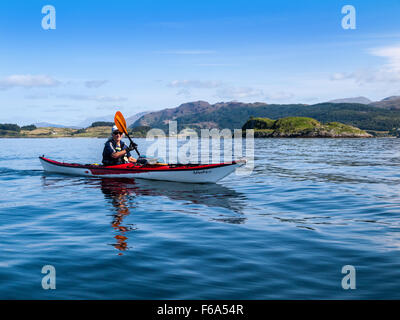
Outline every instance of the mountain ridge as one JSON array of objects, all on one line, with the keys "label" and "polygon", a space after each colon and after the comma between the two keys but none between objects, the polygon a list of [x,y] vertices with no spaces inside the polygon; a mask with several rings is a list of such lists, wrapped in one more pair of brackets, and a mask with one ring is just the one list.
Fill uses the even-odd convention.
[{"label": "mountain ridge", "polygon": [[375,107],[381,108],[393,110],[400,110],[400,96],[390,96],[379,101],[370,103],[370,105],[377,106]]},{"label": "mountain ridge", "polygon": [[354,103],[365,104],[369,104],[373,102],[373,101],[365,97],[361,96],[360,97],[356,97],[348,98],[337,99],[329,101],[327,102],[334,103]]},{"label": "mountain ridge", "polygon": [[[240,128],[247,119],[252,116],[279,118],[287,116],[306,116],[315,117],[320,121],[335,121],[339,120],[345,124],[354,125],[366,130],[392,130],[391,126],[400,128],[400,96],[390,96],[378,101],[368,103],[369,99],[365,97],[360,97],[337,99],[322,103],[312,105],[302,104],[270,104],[263,102],[246,103],[237,101],[219,102],[212,104],[206,101],[202,100],[183,103],[177,107],[167,108],[156,111],[148,111],[140,112],[126,118],[128,127],[155,127],[166,129],[170,120],[177,120],[180,128],[208,129],[215,128]],[[87,118],[78,125],[66,125],[43,122],[35,123],[36,127],[75,128],[82,128],[90,126],[94,121],[113,121],[113,115]],[[367,117],[373,117],[368,121]],[[358,101],[357,103],[350,101]],[[321,113],[329,113],[324,115]]]},{"label": "mountain ridge", "polygon": [[[167,130],[169,121],[174,120],[178,121],[178,131],[187,128],[200,129],[223,128],[234,129],[241,128],[243,124],[252,116],[257,117],[266,117],[275,119],[292,116],[310,117],[322,122],[339,122],[357,127],[364,130],[388,131],[395,127],[400,127],[400,100],[399,103],[399,109],[395,108],[387,108],[375,106],[370,104],[348,103],[336,103],[328,102],[311,105],[301,104],[288,104],[284,105],[261,103],[263,102],[247,103],[234,101],[211,104],[205,101],[195,101],[182,104],[178,107],[165,109],[147,114],[138,119],[131,127],[142,126],[146,126]],[[397,102],[397,98],[390,102]]]}]

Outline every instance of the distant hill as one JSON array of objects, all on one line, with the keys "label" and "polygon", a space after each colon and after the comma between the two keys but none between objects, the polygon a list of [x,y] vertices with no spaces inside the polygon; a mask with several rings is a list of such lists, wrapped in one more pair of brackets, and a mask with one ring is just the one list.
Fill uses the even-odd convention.
[{"label": "distant hill", "polygon": [[164,109],[160,111],[151,112],[141,117],[133,123],[133,126],[146,126],[159,127],[167,125],[169,120],[174,120],[181,117],[190,115],[197,114],[205,113],[213,111],[219,107],[213,106],[208,103],[209,102],[201,101],[185,103],[176,108]]},{"label": "distant hill", "polygon": [[370,105],[380,108],[383,108],[393,110],[400,110],[400,96],[392,96],[381,100],[381,101],[376,102],[372,102]]},{"label": "distant hill", "polygon": [[373,102],[369,99],[365,97],[355,97],[353,98],[348,98],[338,99],[330,101],[328,102],[333,103],[352,103],[365,104],[369,104]]},{"label": "distant hill", "polygon": [[84,128],[89,127],[92,123],[97,122],[113,122],[114,120],[114,115],[111,115],[110,113],[110,115],[95,117],[86,118],[76,125],[80,128]]},{"label": "distant hill", "polygon": [[69,128],[78,129],[82,127],[77,126],[71,126],[56,124],[54,124],[46,122],[40,122],[38,123],[34,123],[34,125],[38,128],[46,127],[61,128]]},{"label": "distant hill", "polygon": [[[232,127],[239,128],[248,117],[246,114],[240,115],[238,113],[240,109],[244,111],[249,108],[254,108],[267,105],[264,103],[255,103],[227,102],[216,103],[212,105],[205,101],[197,101],[185,103],[176,108],[165,109],[145,115],[136,121],[131,127],[142,126],[147,126],[157,128],[166,129],[170,120],[178,120],[178,130],[187,127],[199,129],[204,128],[213,128]],[[228,114],[232,111],[235,111],[236,120],[234,124],[230,123],[232,119],[232,115]],[[242,119],[244,115],[246,119]],[[226,124],[230,126],[224,126]]]},{"label": "distant hill", "polygon": [[267,118],[251,118],[246,122],[242,128],[243,130],[252,129],[254,130],[254,136],[257,138],[274,138],[278,137],[293,138],[307,137],[310,138],[369,138],[373,136],[366,132],[355,127],[336,122],[331,122],[323,124],[314,119],[306,117],[287,117],[278,120],[274,120]]},{"label": "distant hill", "polygon": [[246,121],[251,117],[265,117],[273,119],[277,119],[287,117],[310,117],[324,123],[331,122],[338,122],[360,128],[364,130],[389,131],[393,128],[400,128],[400,110],[394,109],[387,109],[370,105],[351,103],[322,103],[313,105],[297,104],[279,105],[275,104],[230,102],[223,102],[214,104],[210,104],[204,101],[197,101],[183,104],[176,108],[165,109],[157,112],[152,112],[143,116],[135,122],[132,126],[148,126],[153,128],[168,129],[168,121],[177,119],[179,131],[185,128],[192,128],[197,130],[203,128],[227,128],[232,129],[241,128]]},{"label": "distant hill", "polygon": [[400,96],[391,96],[378,101],[372,101],[369,99],[365,97],[358,97],[350,98],[338,99],[330,101],[328,102],[330,103],[350,103],[363,104],[372,106],[385,109],[395,110],[399,109],[400,111]]},{"label": "distant hill", "polygon": [[126,118],[125,121],[126,119],[127,126],[130,126],[136,121],[143,116],[151,112],[147,111],[144,111],[146,112],[141,112],[134,115]]},{"label": "distant hill", "polygon": [[[91,125],[92,123],[97,122],[114,122],[114,118],[115,114],[109,114],[111,115],[107,115],[98,117],[93,117],[87,118],[78,124],[79,129],[80,128],[85,128]],[[139,113],[132,115],[134,116],[127,117],[125,118],[127,123],[127,126],[129,126],[135,122],[137,119],[150,112],[141,112]]]},{"label": "distant hill", "polygon": [[400,96],[391,96],[378,101],[372,101],[369,99],[365,97],[358,97],[350,98],[338,99],[330,101],[328,102],[331,103],[350,103],[363,104],[372,106],[380,108],[395,110],[399,109],[400,111]]}]

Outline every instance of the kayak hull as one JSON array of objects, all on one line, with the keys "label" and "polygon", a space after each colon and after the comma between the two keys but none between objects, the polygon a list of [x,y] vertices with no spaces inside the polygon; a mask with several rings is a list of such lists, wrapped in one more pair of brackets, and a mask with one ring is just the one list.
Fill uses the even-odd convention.
[{"label": "kayak hull", "polygon": [[191,165],[145,165],[125,164],[113,166],[91,165],[84,165],[80,164],[59,162],[43,157],[39,157],[43,169],[48,172],[91,177],[135,178],[153,180],[172,181],[176,182],[197,183],[215,183],[233,172],[236,168],[246,164],[244,160],[230,162],[217,164]]}]

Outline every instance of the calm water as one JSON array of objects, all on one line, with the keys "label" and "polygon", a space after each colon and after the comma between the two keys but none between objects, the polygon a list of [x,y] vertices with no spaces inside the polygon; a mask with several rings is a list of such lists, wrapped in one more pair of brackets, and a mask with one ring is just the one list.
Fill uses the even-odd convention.
[{"label": "calm water", "polygon": [[[127,180],[93,179],[44,174],[37,157],[42,154],[60,160],[88,163],[99,161],[103,139],[0,139],[0,299],[303,299],[400,298],[400,139],[335,140],[331,139],[269,139],[256,141],[255,169],[252,175],[244,178],[232,175],[214,185],[200,185]],[[356,290],[343,290],[341,285],[343,265],[353,265],[356,269]],[[56,268],[56,290],[42,290],[42,267],[49,264]],[[145,149],[146,141],[138,140],[140,149]]]}]

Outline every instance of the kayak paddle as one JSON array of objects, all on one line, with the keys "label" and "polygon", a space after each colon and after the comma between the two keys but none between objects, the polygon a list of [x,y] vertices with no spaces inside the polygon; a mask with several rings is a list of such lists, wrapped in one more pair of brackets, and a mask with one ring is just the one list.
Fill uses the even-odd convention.
[{"label": "kayak paddle", "polygon": [[[114,121],[119,131],[124,133],[128,138],[132,145],[135,145],[130,137],[128,133],[125,119],[120,111],[117,111],[114,118]],[[138,152],[136,145],[134,148],[139,157],[141,157],[139,151]]]}]

